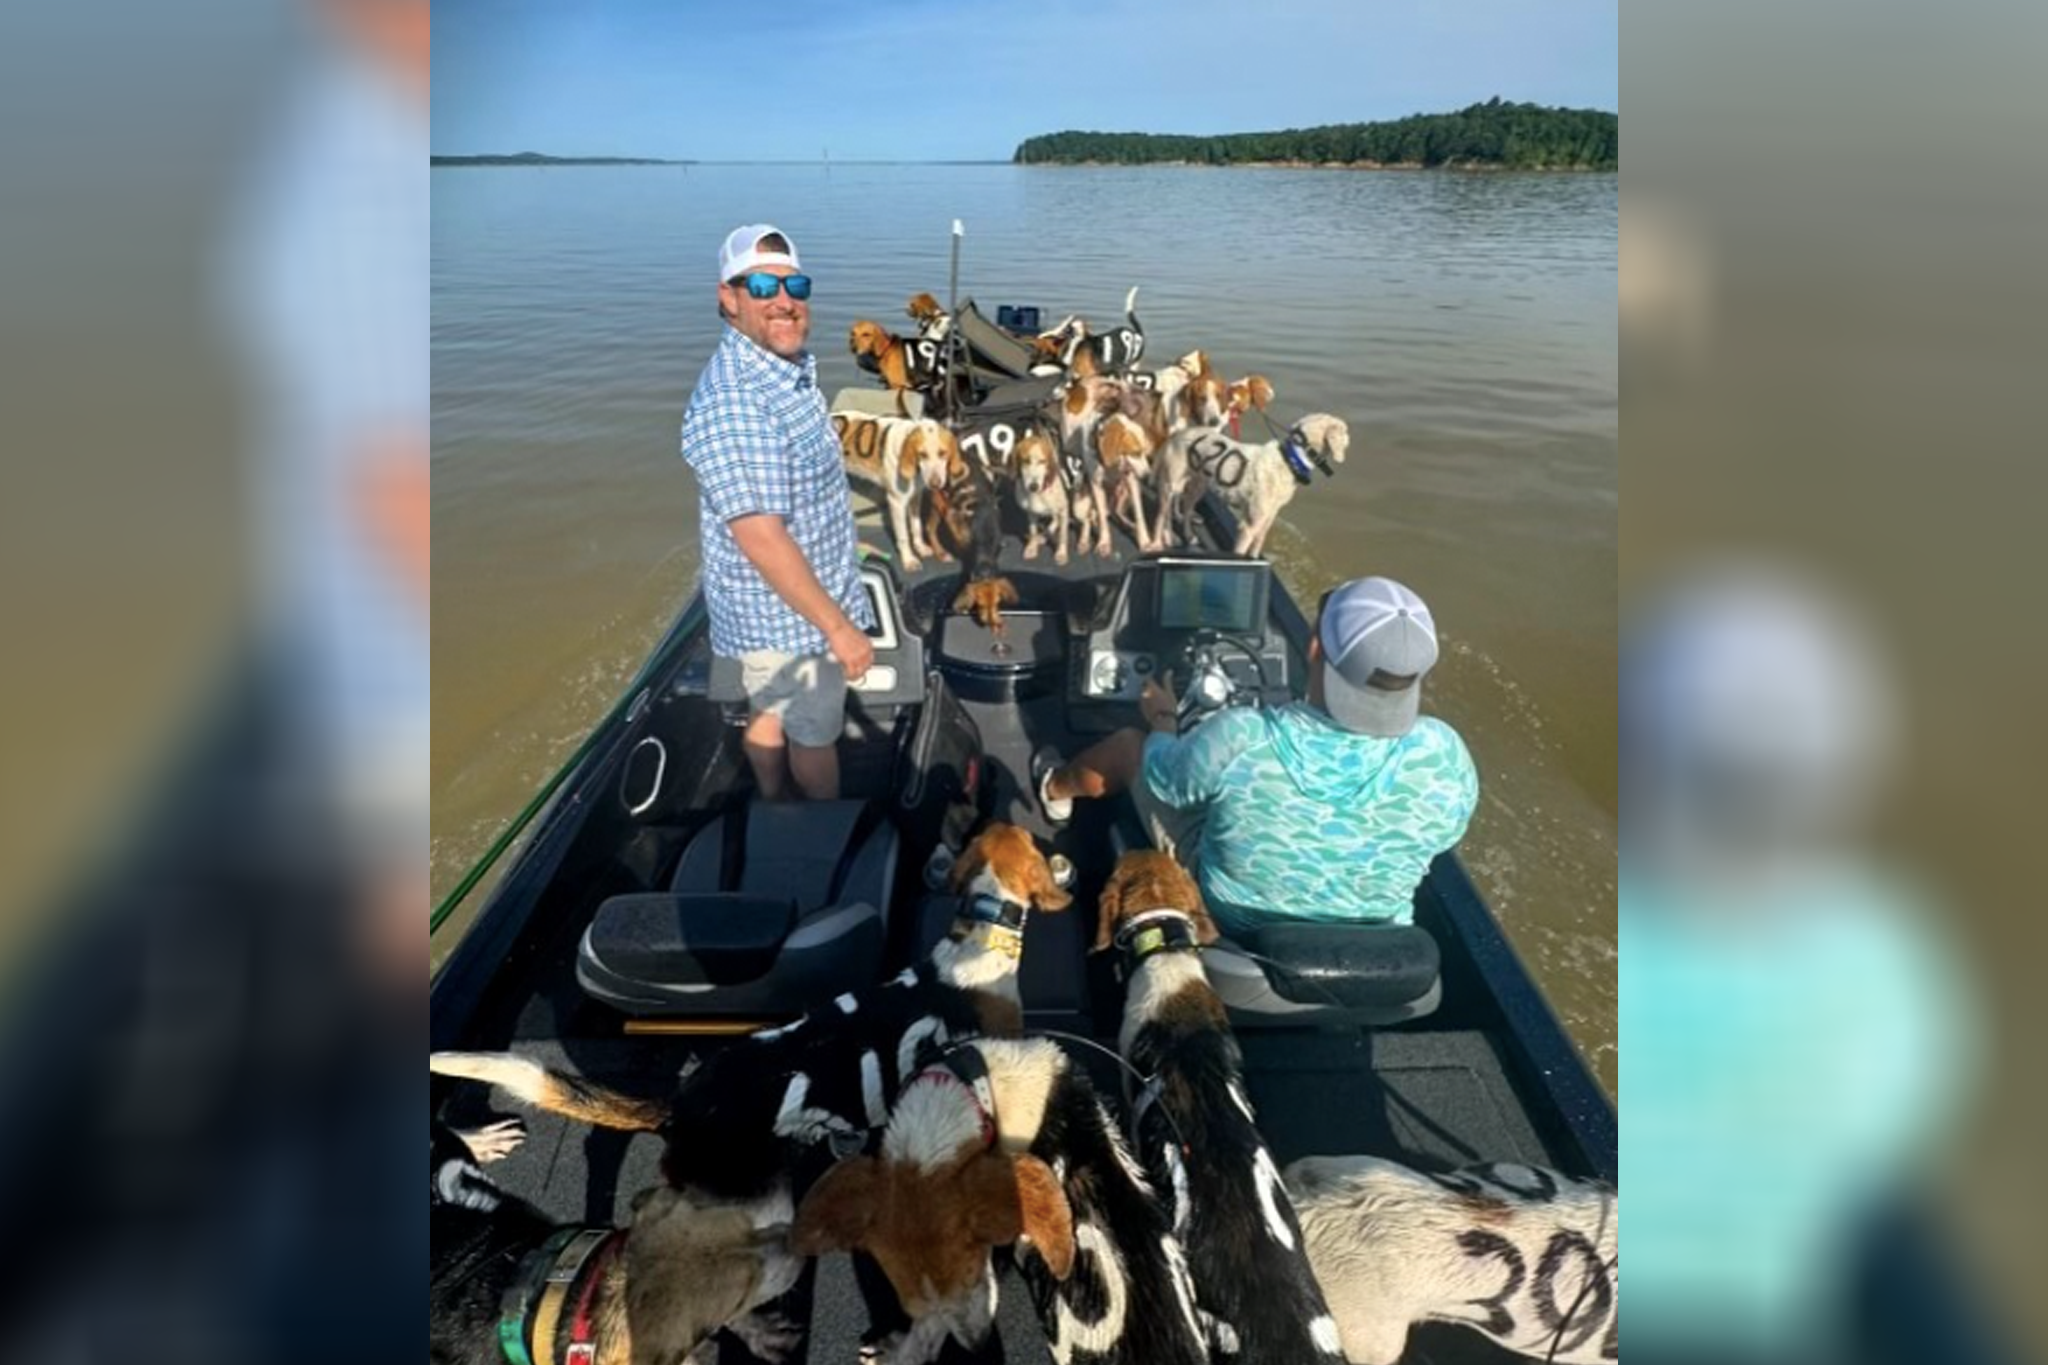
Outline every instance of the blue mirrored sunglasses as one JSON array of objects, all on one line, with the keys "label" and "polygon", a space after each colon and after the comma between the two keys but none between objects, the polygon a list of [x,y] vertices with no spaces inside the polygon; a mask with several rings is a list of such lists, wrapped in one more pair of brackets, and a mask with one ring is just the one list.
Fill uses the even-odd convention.
[{"label": "blue mirrored sunglasses", "polygon": [[780,277],[761,271],[756,271],[743,276],[737,283],[743,284],[748,294],[755,299],[765,301],[774,299],[780,291],[786,288],[789,295],[793,300],[803,301],[809,298],[812,286],[811,278],[803,273]]}]

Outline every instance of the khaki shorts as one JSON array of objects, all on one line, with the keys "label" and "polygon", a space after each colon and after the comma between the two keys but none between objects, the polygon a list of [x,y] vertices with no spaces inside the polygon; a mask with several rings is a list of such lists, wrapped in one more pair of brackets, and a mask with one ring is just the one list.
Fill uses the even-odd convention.
[{"label": "khaki shorts", "polygon": [[1203,821],[1200,811],[1178,809],[1166,803],[1150,791],[1142,769],[1129,791],[1134,806],[1155,847],[1172,855],[1182,867],[1192,872],[1197,864]]},{"label": "khaki shorts", "polygon": [[843,667],[829,655],[798,655],[777,651],[756,651],[741,655],[742,680],[752,714],[769,714],[779,718],[787,741],[805,747],[823,748],[835,744],[843,731],[847,683]]}]

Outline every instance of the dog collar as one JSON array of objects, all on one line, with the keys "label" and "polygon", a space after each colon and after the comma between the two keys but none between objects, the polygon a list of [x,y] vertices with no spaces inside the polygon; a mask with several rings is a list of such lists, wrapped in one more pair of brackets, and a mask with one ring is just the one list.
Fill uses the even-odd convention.
[{"label": "dog collar", "polygon": [[1326,477],[1334,477],[1334,468],[1321,452],[1309,445],[1299,428],[1290,430],[1281,440],[1281,452],[1298,485],[1305,486],[1312,483],[1315,471],[1319,471]]},{"label": "dog collar", "polygon": [[[554,1342],[565,1300],[586,1269],[601,1268],[595,1260],[600,1249],[625,1235],[621,1230],[608,1228],[585,1229],[567,1228],[557,1231],[522,1262],[517,1276],[502,1296],[497,1331],[501,1352],[510,1365],[534,1365],[536,1351],[545,1362],[554,1360]],[[597,1275],[592,1273],[577,1312],[593,1301]],[[570,1355],[572,1365],[587,1365],[594,1356],[594,1342],[586,1356]]]},{"label": "dog collar", "polygon": [[994,1144],[997,1132],[993,1091],[986,1064],[979,1051],[970,1045],[951,1049],[941,1056],[935,1064],[920,1072],[913,1082],[947,1083],[959,1085],[967,1090],[976,1108],[981,1130],[982,1147],[987,1148]]},{"label": "dog collar", "polygon": [[986,939],[990,948],[1014,961],[1021,959],[1024,927],[1029,911],[1029,904],[1018,904],[987,892],[976,892],[965,899],[956,915],[954,938],[963,939],[976,927],[987,926]]},{"label": "dog collar", "polygon": [[1143,912],[1127,921],[1116,933],[1113,943],[1127,954],[1128,965],[1133,967],[1151,955],[1161,952],[1195,952],[1202,947],[1196,938],[1192,919],[1185,911],[1161,907]]}]

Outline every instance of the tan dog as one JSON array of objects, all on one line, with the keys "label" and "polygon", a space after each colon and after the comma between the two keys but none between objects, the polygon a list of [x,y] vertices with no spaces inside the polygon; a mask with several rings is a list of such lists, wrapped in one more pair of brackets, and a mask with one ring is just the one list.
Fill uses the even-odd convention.
[{"label": "tan dog", "polygon": [[843,464],[850,480],[881,493],[899,561],[906,572],[920,569],[923,557],[945,556],[927,536],[924,522],[914,514],[919,493],[933,477],[943,484],[950,466],[959,461],[958,443],[951,432],[936,421],[845,412],[831,414],[831,422],[841,443]]},{"label": "tan dog", "polygon": [[1007,635],[1007,626],[1001,615],[1003,605],[1014,605],[1020,600],[1014,584],[1007,577],[992,577],[968,581],[960,590],[952,602],[954,612],[964,612],[998,639]]},{"label": "tan dog", "polygon": [[935,325],[943,321],[947,316],[934,296],[928,292],[921,292],[908,299],[906,310],[909,317],[918,324],[921,334],[930,336]]},{"label": "tan dog", "polygon": [[1069,561],[1070,500],[1051,439],[1035,431],[1017,440],[1010,459],[1016,500],[1026,517],[1027,531],[1022,557],[1028,561],[1038,558],[1048,524],[1051,528],[1056,565],[1066,565]]},{"label": "tan dog", "polygon": [[856,358],[869,358],[886,386],[897,392],[912,390],[925,391],[935,387],[943,373],[943,352],[937,343],[927,338],[906,339],[891,333],[873,321],[859,319],[850,328],[849,349]]}]

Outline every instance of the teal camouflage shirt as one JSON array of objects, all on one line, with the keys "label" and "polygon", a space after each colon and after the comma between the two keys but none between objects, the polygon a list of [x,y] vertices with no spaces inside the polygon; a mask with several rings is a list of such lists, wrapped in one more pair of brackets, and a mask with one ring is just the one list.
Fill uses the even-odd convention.
[{"label": "teal camouflage shirt", "polygon": [[1477,773],[1464,743],[1449,725],[1427,716],[1396,740],[1346,732],[1306,703],[1269,710],[1233,709],[1211,717],[1185,736],[1153,734],[1145,746],[1144,778],[1153,797],[1182,811],[1199,812],[1201,823],[1197,875],[1204,897],[1224,933],[1239,933],[1278,920],[1412,922],[1412,898],[1432,859],[1461,839],[1477,803]]}]

